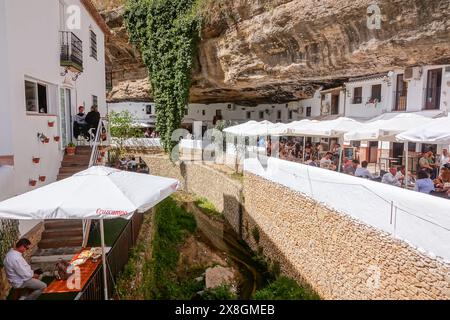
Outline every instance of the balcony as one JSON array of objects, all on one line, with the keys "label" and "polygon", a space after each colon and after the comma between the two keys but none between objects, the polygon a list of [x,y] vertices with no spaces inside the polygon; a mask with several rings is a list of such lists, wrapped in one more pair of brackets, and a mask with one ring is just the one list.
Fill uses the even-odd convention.
[{"label": "balcony", "polygon": [[61,51],[60,60],[61,66],[65,67],[74,72],[83,72],[83,49],[82,42],[76,35],[71,32],[65,31],[60,31],[60,37]]}]

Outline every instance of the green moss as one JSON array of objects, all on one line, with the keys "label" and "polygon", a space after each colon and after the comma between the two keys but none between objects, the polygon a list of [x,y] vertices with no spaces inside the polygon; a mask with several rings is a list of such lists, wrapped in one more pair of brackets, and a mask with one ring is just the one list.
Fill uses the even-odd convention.
[{"label": "green moss", "polygon": [[205,290],[203,296],[202,294],[202,299],[205,300],[222,300],[220,301],[229,300],[237,300],[238,296],[234,293],[231,290],[230,286],[224,285],[223,285],[216,288],[212,289]]},{"label": "green moss", "polygon": [[194,202],[204,213],[214,218],[218,218],[223,219],[223,214],[218,211],[215,207],[214,204],[207,199],[202,197],[198,198],[194,201]]},{"label": "green moss", "polygon": [[284,277],[280,277],[266,287],[256,292],[253,297],[254,300],[320,300],[319,296],[307,287],[299,286],[294,280]]}]

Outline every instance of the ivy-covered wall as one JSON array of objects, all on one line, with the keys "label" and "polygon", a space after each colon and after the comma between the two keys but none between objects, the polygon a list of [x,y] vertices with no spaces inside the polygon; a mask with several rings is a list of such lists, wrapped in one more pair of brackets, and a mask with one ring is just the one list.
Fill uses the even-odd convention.
[{"label": "ivy-covered wall", "polygon": [[198,7],[201,1],[197,0],[128,0],[124,16],[126,25],[132,42],[136,44],[142,53],[143,61],[149,71],[151,87],[157,108],[157,130],[160,134],[164,149],[169,153],[176,142],[172,140],[172,132],[180,127],[189,99],[189,94],[191,82],[191,72],[201,29],[201,20]]},{"label": "ivy-covered wall", "polygon": [[12,248],[14,244],[18,239],[19,235],[18,222],[17,220],[0,220],[0,267],[4,266],[3,265],[3,260],[7,252]]},{"label": "ivy-covered wall", "polygon": [[3,270],[3,260],[7,252],[13,247],[19,236],[18,221],[14,220],[0,220],[0,300],[6,298],[10,287],[7,279],[5,274]]}]

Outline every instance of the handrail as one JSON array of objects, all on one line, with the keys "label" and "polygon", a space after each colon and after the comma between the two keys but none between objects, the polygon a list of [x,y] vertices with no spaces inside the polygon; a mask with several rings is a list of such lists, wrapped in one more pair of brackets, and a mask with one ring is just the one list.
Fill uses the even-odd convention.
[{"label": "handrail", "polygon": [[[109,141],[108,128],[108,124],[106,119],[100,119],[95,136],[94,140],[93,138],[94,136],[91,128],[89,131],[90,137],[90,145],[92,148],[89,164],[89,168],[93,166],[97,165],[97,161],[100,153],[99,146],[103,145],[103,140],[101,139],[103,130],[104,128],[106,133],[107,131],[107,136],[106,143],[110,142]],[[86,247],[88,239],[92,222],[91,220],[83,220],[83,238],[82,247]]]}]

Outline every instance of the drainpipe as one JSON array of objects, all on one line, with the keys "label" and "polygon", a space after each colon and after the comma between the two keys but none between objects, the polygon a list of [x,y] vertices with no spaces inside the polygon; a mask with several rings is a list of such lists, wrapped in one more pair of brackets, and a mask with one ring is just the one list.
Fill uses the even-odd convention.
[{"label": "drainpipe", "polygon": [[347,93],[347,89],[348,88],[344,87],[344,110],[343,115],[345,118],[346,114],[346,109]]}]

